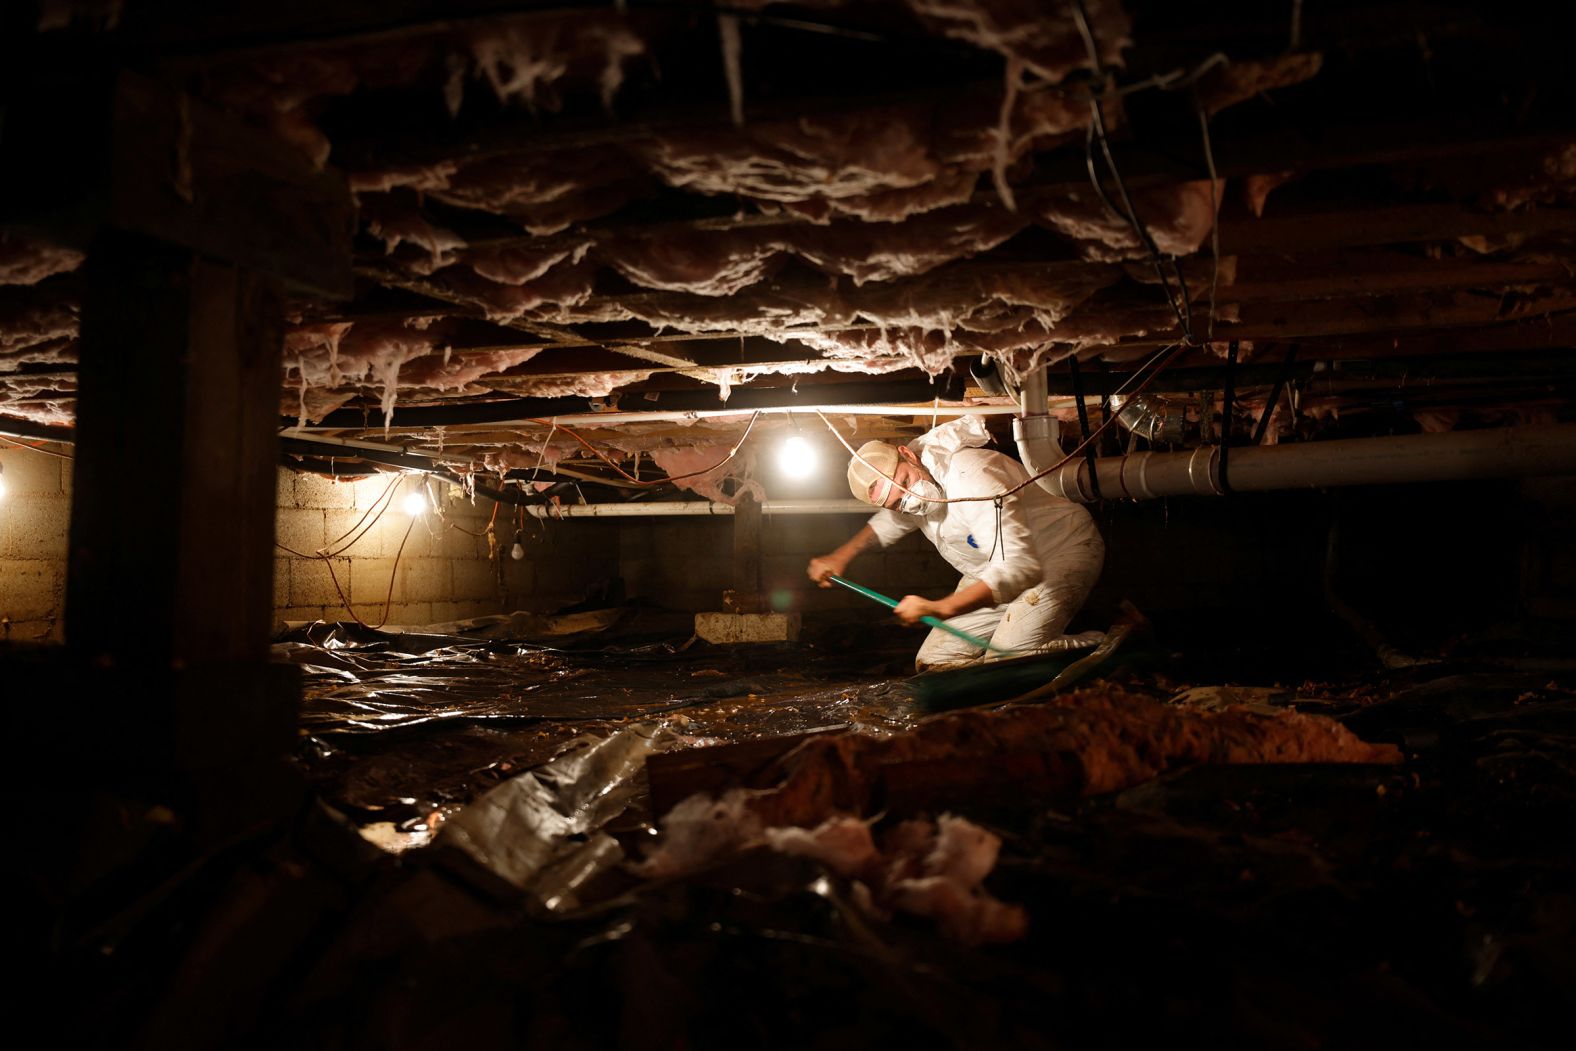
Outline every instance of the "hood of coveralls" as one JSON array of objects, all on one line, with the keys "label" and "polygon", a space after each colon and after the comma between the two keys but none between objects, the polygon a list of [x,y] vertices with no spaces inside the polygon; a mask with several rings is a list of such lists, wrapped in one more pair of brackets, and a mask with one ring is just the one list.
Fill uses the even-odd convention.
[{"label": "hood of coveralls", "polygon": [[921,462],[940,483],[944,477],[954,454],[961,449],[983,447],[992,440],[981,416],[967,415],[937,427],[907,442],[907,446],[919,456]]}]

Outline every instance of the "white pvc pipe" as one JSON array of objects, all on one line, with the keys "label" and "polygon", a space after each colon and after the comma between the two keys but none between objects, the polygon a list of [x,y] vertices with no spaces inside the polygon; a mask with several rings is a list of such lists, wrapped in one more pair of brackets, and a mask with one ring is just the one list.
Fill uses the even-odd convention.
[{"label": "white pvc pipe", "polygon": [[[1566,474],[1576,474],[1576,424],[1550,425],[1231,448],[1226,482],[1232,491],[1260,491],[1302,488]],[[1220,446],[1204,446],[1192,450],[1162,453],[1146,452],[1096,459],[1100,492],[1107,498],[1143,499],[1177,495],[1222,495],[1226,490],[1220,475]],[[1084,503],[1094,501],[1089,462],[1082,457],[1039,481],[1051,493]]]},{"label": "white pvc pipe", "polygon": [[[534,503],[524,509],[537,518],[612,517],[725,516],[732,516],[736,511],[732,505],[709,501],[655,501],[649,502],[566,504],[554,508]],[[822,514],[871,514],[873,509],[863,502],[850,498],[843,499],[766,501],[760,506],[764,515]]]},{"label": "white pvc pipe", "polygon": [[[1059,421],[1049,414],[1048,381],[1048,366],[1041,365],[1024,378],[1020,391],[1020,415],[1014,419],[1013,433],[1023,465],[1031,475],[1038,475],[1062,459],[1059,438]],[[1038,479],[1037,484],[1054,496],[1063,497],[1059,474],[1054,473]]]}]

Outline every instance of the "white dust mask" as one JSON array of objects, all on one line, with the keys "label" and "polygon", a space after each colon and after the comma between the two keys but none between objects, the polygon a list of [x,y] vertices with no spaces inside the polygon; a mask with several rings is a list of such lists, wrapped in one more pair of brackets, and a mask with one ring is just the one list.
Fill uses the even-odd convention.
[{"label": "white dust mask", "polygon": [[923,516],[939,505],[934,502],[943,498],[943,492],[936,483],[927,479],[922,479],[909,483],[906,487],[910,492],[903,493],[896,508],[900,513]]}]

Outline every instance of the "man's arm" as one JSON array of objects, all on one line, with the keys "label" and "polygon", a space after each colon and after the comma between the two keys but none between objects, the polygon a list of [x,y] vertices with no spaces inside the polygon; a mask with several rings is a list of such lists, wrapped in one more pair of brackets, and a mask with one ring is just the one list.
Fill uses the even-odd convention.
[{"label": "man's arm", "polygon": [[894,614],[904,625],[913,625],[925,616],[933,616],[944,620],[996,604],[989,584],[979,581],[940,600],[931,600],[915,595],[905,596],[894,610]]},{"label": "man's arm", "polygon": [[871,525],[867,523],[858,533],[831,553],[811,559],[808,566],[808,576],[822,588],[832,588],[831,575],[842,576],[853,559],[864,550],[880,544],[880,540]]}]

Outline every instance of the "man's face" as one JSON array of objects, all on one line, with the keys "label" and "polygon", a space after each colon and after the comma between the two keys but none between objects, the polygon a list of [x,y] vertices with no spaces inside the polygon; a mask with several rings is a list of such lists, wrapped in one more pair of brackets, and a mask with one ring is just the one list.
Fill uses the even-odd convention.
[{"label": "man's face", "polygon": [[898,446],[900,460],[893,472],[896,485],[883,477],[871,483],[868,492],[869,499],[877,505],[887,509],[896,509],[905,493],[899,486],[907,488],[917,481],[930,478],[929,472],[920,466],[914,453],[905,446]]}]

